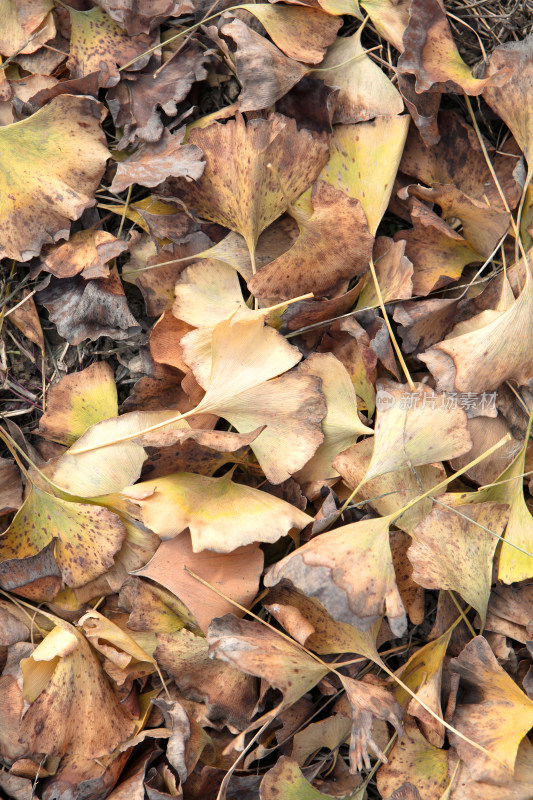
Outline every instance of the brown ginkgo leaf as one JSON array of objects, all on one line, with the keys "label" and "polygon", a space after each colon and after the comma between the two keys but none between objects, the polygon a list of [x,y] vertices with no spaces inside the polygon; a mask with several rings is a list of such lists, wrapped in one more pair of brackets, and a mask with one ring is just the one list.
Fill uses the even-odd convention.
[{"label": "brown ginkgo leaf", "polygon": [[254,254],[259,234],[287,209],[287,203],[294,202],[316,179],[327,158],[327,145],[304,129],[297,131],[295,120],[274,113],[267,120],[255,119],[247,122],[240,116],[224,125],[217,123],[203,129],[193,129],[187,142],[197,145],[203,152],[206,162],[205,172],[197,183],[180,186],[182,197],[196,212],[239,233],[246,239],[250,252]]},{"label": "brown ginkgo leaf", "polygon": [[135,725],[133,719],[109,685],[98,660],[84,636],[66,622],[58,620],[59,624],[52,630],[30,656],[21,662],[24,684],[24,697],[30,704],[22,720],[19,739],[26,744],[30,753],[35,755],[44,753],[57,756],[68,754],[91,759],[107,755],[133,734]]},{"label": "brown ginkgo leaf", "polygon": [[311,200],[314,213],[307,219],[298,219],[300,235],[292,247],[285,253],[259,270],[248,282],[248,288],[256,296],[277,299],[287,299],[312,291],[315,296],[333,295],[352,278],[366,270],[372,253],[373,237],[369,232],[365,215],[360,203],[324,181],[317,181],[313,187]]},{"label": "brown ginkgo leaf", "polygon": [[43,244],[54,242],[69,235],[70,221],[78,219],[85,209],[95,204],[94,194],[104,171],[108,153],[100,123],[103,110],[101,105],[89,97],[76,97],[64,95],[53,99],[46,107],[26,119],[0,129],[0,256],[26,261],[38,255]]}]

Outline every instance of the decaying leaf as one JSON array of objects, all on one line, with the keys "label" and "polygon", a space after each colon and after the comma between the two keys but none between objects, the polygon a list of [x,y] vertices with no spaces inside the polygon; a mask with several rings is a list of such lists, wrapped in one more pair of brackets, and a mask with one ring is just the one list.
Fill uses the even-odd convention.
[{"label": "decaying leaf", "polygon": [[438,748],[428,742],[419,731],[415,723],[411,721],[405,724],[404,735],[395,745],[388,757],[389,763],[380,767],[377,774],[377,781],[379,790],[382,796],[387,798],[405,782],[411,782],[419,791],[421,797],[433,800],[440,799],[450,783],[450,777],[446,751]]},{"label": "decaying leaf", "polygon": [[306,594],[317,599],[336,620],[350,624],[365,631],[386,612],[393,633],[400,636],[405,629],[406,621],[404,608],[397,588],[389,543],[389,527],[392,517],[384,517],[376,519],[365,520],[347,525],[339,530],[321,534],[274,565],[265,576],[265,586],[273,586],[284,578]]},{"label": "decaying leaf", "polygon": [[450,662],[450,669],[460,677],[463,692],[460,703],[456,707],[452,723],[459,732],[481,745],[492,754],[492,758],[450,732],[450,740],[476,780],[505,785],[512,777],[519,744],[533,724],[533,703],[499,665],[486,640],[481,635],[468,643],[459,656]]},{"label": "decaying leaf", "polygon": [[55,542],[55,556],[66,584],[73,587],[80,586],[102,574],[113,565],[113,557],[119,551],[125,536],[125,529],[117,515],[100,506],[67,501],[51,495],[34,486],[7,530],[0,538],[0,560],[5,561],[12,559],[23,559],[36,555],[51,542]]},{"label": "decaying leaf", "polygon": [[260,800],[276,800],[279,796],[283,796],[285,800],[327,800],[331,795],[324,794],[313,787],[306,779],[302,773],[296,761],[285,756],[281,756],[275,766],[270,769],[262,779],[260,790]]},{"label": "decaying leaf", "polygon": [[43,259],[43,269],[58,278],[70,278],[80,273],[84,279],[107,278],[110,273],[108,262],[127,250],[127,244],[108,233],[100,230],[91,229],[75,233],[68,242],[54,246],[46,254]]},{"label": "decaying leaf", "polygon": [[317,296],[331,295],[346,284],[350,279],[366,270],[371,256],[373,238],[368,231],[366,220],[361,203],[321,180],[313,185],[311,200],[314,212],[309,218],[299,220],[300,235],[292,247],[285,253],[259,270],[248,282],[248,287],[255,296],[279,299],[286,299],[312,291]]},{"label": "decaying leaf", "polygon": [[288,202],[293,202],[314,182],[327,159],[327,146],[304,129],[297,131],[295,121],[275,113],[268,120],[256,119],[245,123],[241,116],[223,125],[216,123],[202,130],[192,130],[188,142],[197,146],[203,151],[206,165],[202,178],[195,184],[180,187],[182,198],[198,213],[241,234],[245,239],[252,254],[255,250],[260,233],[286,210]]},{"label": "decaying leaf", "polygon": [[109,686],[96,657],[84,637],[72,627],[63,622],[52,630],[30,656],[21,662],[24,681],[24,697],[31,704],[22,720],[20,738],[33,754],[59,755],[70,754],[91,758],[108,755],[134,732],[134,721]]},{"label": "decaying leaf", "polygon": [[70,221],[80,217],[85,208],[95,205],[94,194],[104,170],[108,152],[100,125],[102,106],[89,97],[60,96],[29,118],[0,129],[0,160],[2,167],[0,218],[0,252],[3,257],[26,261],[38,255],[43,244],[54,242],[69,235]]}]

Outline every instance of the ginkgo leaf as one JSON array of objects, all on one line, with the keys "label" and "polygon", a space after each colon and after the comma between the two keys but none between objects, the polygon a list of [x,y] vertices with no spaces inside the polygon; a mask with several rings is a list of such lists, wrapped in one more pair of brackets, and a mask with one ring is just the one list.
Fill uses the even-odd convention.
[{"label": "ginkgo leaf", "polygon": [[134,153],[125,159],[118,162],[116,174],[110,187],[110,191],[120,193],[133,184],[150,187],[157,186],[170,176],[181,177],[187,180],[198,180],[202,175],[204,168],[201,149],[192,144],[182,144],[185,133],[185,126],[171,134],[165,129],[160,141],[143,143]]},{"label": "ginkgo leaf", "polygon": [[[71,29],[69,58],[67,64],[71,78],[82,78],[94,72],[98,73],[98,86],[109,87],[118,83],[120,76],[117,68],[144,54],[152,43],[152,39],[144,34],[134,37],[128,36],[113,19],[98,7],[85,11],[69,7]],[[140,69],[148,64],[149,56],[145,55],[135,62],[134,69]]]},{"label": "ginkgo leaf", "polygon": [[231,23],[223,26],[220,32],[224,37],[229,37],[235,42],[236,50],[234,56],[238,80],[243,87],[238,99],[238,107],[240,111],[253,111],[268,108],[285,95],[310,70],[302,64],[284,55],[275,45],[246,25],[239,19],[234,19]]},{"label": "ginkgo leaf", "polygon": [[211,620],[236,609],[231,602],[201,584],[183,568],[186,566],[204,580],[220,589],[226,596],[243,606],[248,607],[256,596],[263,567],[263,554],[258,543],[239,548],[228,554],[218,554],[211,551],[193,552],[190,534],[186,532],[176,538],[162,542],[149,562],[134,574],[156,582],[174,594],[192,614],[202,631],[206,632]]},{"label": "ginkgo leaf", "polygon": [[373,434],[373,431],[362,423],[358,415],[356,394],[348,372],[340,361],[332,353],[314,353],[298,368],[305,374],[314,375],[321,379],[321,389],[326,399],[327,413],[322,423],[324,440],[313,457],[295,477],[302,485],[335,477],[339,474],[332,465],[334,458],[342,451],[354,444],[361,435]]},{"label": "ginkgo leaf", "polygon": [[276,563],[265,575],[265,585],[271,587],[285,578],[306,594],[317,599],[335,619],[366,631],[386,612],[393,635],[402,636],[406,625],[405,612],[396,583],[389,542],[389,529],[393,516],[352,523],[332,532],[321,534]]},{"label": "ginkgo leaf", "polygon": [[[308,63],[316,64],[321,62],[324,56],[326,47],[332,43],[341,24],[340,20],[317,8],[302,8],[294,5],[260,3],[256,4],[244,4],[237,7],[252,14],[259,20],[277,46],[291,58]],[[294,36],[297,29],[298,35]]]},{"label": "ginkgo leaf", "polygon": [[302,773],[296,760],[282,755],[271,769],[266,773],[261,782],[259,800],[277,800],[280,796],[285,800],[329,800],[331,795],[322,793],[311,785]]},{"label": "ginkgo leaf", "polygon": [[508,71],[501,71],[482,80],[474,78],[470,69],[461,57],[455,44],[445,11],[437,0],[412,0],[410,7],[409,23],[403,37],[403,51],[398,62],[399,72],[415,74],[416,78],[416,92],[420,93],[433,89],[436,84],[443,84],[455,91],[464,92],[470,95],[478,95],[485,90],[487,86],[505,84],[509,76]]},{"label": "ginkgo leaf", "polygon": [[437,381],[440,389],[483,393],[496,389],[506,380],[516,381],[520,385],[527,384],[533,372],[533,316],[531,312],[533,305],[533,282],[528,264],[525,271],[525,283],[518,297],[509,309],[500,313],[494,320],[476,330],[441,342],[420,355],[420,360],[425,362]]},{"label": "ginkgo leaf", "polygon": [[330,160],[320,175],[320,179],[325,180],[343,191],[349,196],[360,201],[367,219],[370,232],[374,236],[388,204],[409,127],[409,115],[378,117],[371,121],[350,125],[341,125],[335,126],[330,148]]},{"label": "ginkgo leaf", "polygon": [[433,800],[440,800],[450,783],[450,778],[446,750],[440,749],[429,743],[418,729],[415,723],[407,721],[404,728],[404,734],[401,739],[397,741],[393,749],[388,756],[389,763],[380,767],[377,773],[377,783],[380,794],[384,797],[388,797],[405,782],[411,782],[419,791],[421,797]]},{"label": "ginkgo leaf", "polygon": [[92,759],[109,754],[134,732],[134,720],[109,686],[96,657],[84,637],[71,626],[61,620],[61,626],[54,627],[29,658],[23,659],[21,663],[24,683],[24,694],[30,705],[22,720],[20,738],[27,746],[30,753],[62,756],[66,753]]},{"label": "ginkgo leaf", "polygon": [[51,11],[54,5],[48,0],[35,0],[29,4],[13,0],[2,0],[0,7],[0,16],[2,20],[2,30],[0,36],[0,53],[4,56],[14,56],[20,53],[32,53],[39,49],[43,44],[54,37],[56,29]]},{"label": "ginkgo leaf", "polygon": [[268,717],[273,717],[284,709],[289,707],[314,686],[328,671],[328,667],[314,659],[295,643],[288,641],[276,631],[257,622],[240,620],[231,614],[227,614],[212,621],[209,627],[207,638],[211,657],[218,658],[244,672],[263,678],[273,687],[280,690],[283,696],[279,706],[253,722],[248,730],[261,726]]},{"label": "ginkgo leaf", "polygon": [[186,268],[181,274],[175,288],[175,300],[172,310],[173,316],[197,328],[215,325],[231,316],[238,309],[245,309],[245,304],[236,270],[227,263],[213,259],[205,259]]},{"label": "ginkgo leaf", "polygon": [[[442,718],[441,696],[442,686],[442,671],[445,657],[452,633],[458,622],[451,625],[441,636],[420,647],[396,673],[403,683],[440,718]],[[423,731],[431,743],[436,746],[443,746],[445,731],[444,725],[431,716],[403,687],[397,684],[394,688],[394,694],[403,711],[407,710],[414,717],[418,717]]]},{"label": "ginkgo leaf", "polygon": [[195,144],[203,151],[206,165],[203,175],[197,183],[188,185],[180,184],[180,192],[185,201],[200,214],[239,233],[245,238],[251,253],[253,253],[260,233],[286,210],[287,204],[297,199],[316,179],[327,158],[327,144],[313,137],[306,129],[297,130],[295,121],[275,113],[266,120],[260,119],[250,120],[246,125],[241,115],[223,125],[216,123],[204,129],[193,129],[187,143]]},{"label": "ginkgo leaf", "polygon": [[376,638],[380,621],[367,631],[362,631],[346,623],[335,621],[317,600],[309,597],[285,580],[270,588],[262,603],[268,610],[283,626],[296,641],[319,654],[344,653],[355,653],[363,655],[376,663],[380,661],[376,646]]},{"label": "ginkgo leaf", "polygon": [[[431,188],[418,185],[410,185],[399,191],[400,198],[413,196],[440,207],[444,221],[459,219],[462,223],[462,234],[476,252],[485,258],[489,257],[499,241],[509,228],[510,216],[507,212],[490,206],[485,200],[481,201],[470,197],[453,185],[447,184],[434,183]],[[423,224],[423,216],[419,213],[418,218],[419,224]],[[453,249],[450,255],[456,259],[458,254]],[[463,245],[459,250],[465,249]]]},{"label": "ginkgo leaf", "polygon": [[413,280],[413,294],[418,295],[426,295],[431,291],[459,278],[466,264],[483,260],[481,255],[470,245],[468,241],[449,226],[423,203],[414,197],[410,202],[410,211],[413,228],[396,232],[395,241],[406,241],[406,255],[414,265]]},{"label": "ginkgo leaf", "polygon": [[[375,240],[373,257],[377,279],[384,303],[401,299],[409,299],[413,293],[413,264],[405,254],[405,243],[401,241],[394,242],[387,237],[380,237]],[[377,292],[373,278],[371,274],[367,274],[363,279],[357,304],[357,308],[377,307],[379,303]]]},{"label": "ginkgo leaf", "polygon": [[118,415],[117,394],[113,371],[108,362],[96,362],[84,370],[64,376],[59,383],[52,385],[47,394],[47,409],[39,421],[39,433],[46,438],[70,446],[89,428],[100,421]]},{"label": "ginkgo leaf", "polygon": [[[492,579],[492,563],[498,540],[497,536],[501,536],[508,517],[508,507],[503,504],[481,503],[461,506],[461,516],[452,510],[440,506],[433,509],[430,513],[412,532],[414,542],[409,549],[408,555],[413,567],[413,579],[426,588],[441,589],[451,589],[459,593],[467,603],[477,610],[484,626]],[[492,533],[482,529],[487,527]]]},{"label": "ginkgo leaf", "polygon": [[43,258],[43,269],[59,278],[67,278],[81,273],[84,279],[107,278],[110,273],[107,263],[128,249],[128,244],[105,231],[90,229],[75,233],[67,242],[52,247]]},{"label": "ginkgo leaf", "polygon": [[386,721],[395,728],[400,737],[402,730],[402,715],[400,707],[392,694],[384,687],[346,677],[340,678],[350,704],[352,720],[352,726],[350,746],[350,768],[352,773],[360,772],[364,766],[369,770],[371,766],[368,750],[386,764],[388,760],[372,736],[374,718]]},{"label": "ginkgo leaf", "polygon": [[[415,384],[416,390],[413,394],[407,385],[396,384],[385,380],[379,383],[376,404],[378,411],[376,420],[373,455],[365,477],[365,481],[391,471],[410,466],[414,467],[450,459],[469,451],[472,443],[468,431],[466,414],[462,408],[446,408],[446,397],[436,393],[424,384]],[[439,430],[439,436],[434,435]]]},{"label": "ginkgo leaf", "polygon": [[379,116],[400,114],[404,108],[402,97],[383,70],[368,57],[364,48],[361,44],[361,28],[350,37],[338,37],[321,63],[320,70],[329,70],[317,74],[327,85],[340,88],[334,115],[334,122],[345,124],[367,121]]},{"label": "ginkgo leaf", "polygon": [[205,637],[196,635],[186,628],[174,634],[157,634],[157,645],[155,656],[160,667],[168,672],[173,678],[181,693],[187,698],[205,703],[207,720],[218,726],[221,721],[233,728],[243,729],[248,725],[257,701],[257,693],[254,680],[251,676],[219,659],[210,659],[209,654],[209,646]]},{"label": "ginkgo leaf", "polygon": [[493,759],[450,731],[450,741],[466,764],[475,779],[505,785],[512,777],[519,744],[533,725],[533,701],[528,698],[498,663],[486,639],[478,636],[467,644],[458,657],[451,660],[449,669],[460,677],[462,691],[460,703],[456,707],[451,724],[462,734],[486,749],[494,757]]},{"label": "ginkgo leaf", "polygon": [[80,586],[102,574],[113,565],[113,558],[120,549],[126,532],[118,516],[107,509],[100,506],[67,501],[50,495],[34,485],[9,527],[0,538],[0,557],[2,561],[27,558],[35,555],[53,541],[56,560],[66,584],[72,587]]},{"label": "ginkgo leaf", "polygon": [[260,269],[248,282],[248,288],[255,296],[282,299],[286,299],[312,291],[317,296],[334,294],[352,278],[367,269],[372,252],[373,236],[369,233],[365,216],[361,204],[341,191],[322,181],[317,181],[312,188],[313,213],[309,218],[298,220],[301,234],[289,250]]},{"label": "ginkgo leaf", "polygon": [[166,477],[140,483],[123,490],[124,496],[132,499],[141,509],[144,523],[163,539],[172,538],[188,527],[190,530],[194,553],[206,549],[224,553],[230,552],[241,546],[257,541],[274,542],[294,528],[301,530],[310,520],[308,515],[286,502],[274,496],[231,481],[230,472],[219,478],[215,478],[187,473],[177,473]]},{"label": "ginkgo leaf", "polygon": [[76,97],[64,95],[54,98],[47,106],[28,118],[0,129],[0,158],[2,178],[0,182],[0,255],[24,262],[38,255],[43,244],[54,242],[69,235],[70,221],[78,219],[85,209],[95,204],[94,194],[104,171],[108,153],[100,123],[102,106],[90,97]]},{"label": "ginkgo leaf", "polygon": [[519,41],[510,41],[495,48],[491,55],[489,64],[485,71],[486,78],[493,78],[502,72],[510,73],[507,81],[502,86],[494,82],[487,85],[483,92],[484,99],[508,126],[524,154],[528,165],[529,174],[526,180],[527,185],[533,169],[533,118],[531,112],[531,81],[533,73],[533,63],[532,56],[533,40],[530,35]]},{"label": "ginkgo leaf", "polygon": [[96,650],[100,652],[120,669],[124,669],[134,663],[144,666],[144,673],[149,674],[154,670],[155,660],[147,651],[140,646],[131,633],[126,631],[98,612],[93,610],[86,613],[80,617],[77,624],[83,631],[86,637]]}]

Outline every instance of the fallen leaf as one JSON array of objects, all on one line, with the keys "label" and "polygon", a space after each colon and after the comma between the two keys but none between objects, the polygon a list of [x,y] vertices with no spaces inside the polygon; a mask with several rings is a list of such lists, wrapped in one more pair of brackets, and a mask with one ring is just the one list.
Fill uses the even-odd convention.
[{"label": "fallen leaf", "polygon": [[113,371],[107,362],[96,362],[84,370],[63,376],[59,383],[52,385],[47,394],[47,409],[39,421],[39,432],[42,436],[70,447],[91,426],[118,414],[117,394]]},{"label": "fallen leaf", "polygon": [[118,162],[116,174],[110,187],[111,192],[120,193],[133,184],[150,187],[157,186],[170,176],[177,177],[182,177],[189,181],[199,179],[203,173],[204,167],[201,150],[193,144],[182,144],[185,133],[185,127],[171,134],[165,129],[160,140],[156,142],[143,144],[131,155],[124,160]]},{"label": "fallen leaf", "polygon": [[113,557],[120,548],[125,536],[125,529],[117,515],[100,506],[67,501],[51,495],[34,486],[8,528],[0,538],[0,557],[2,561],[13,559],[23,559],[37,554],[50,542],[54,541],[55,556],[66,584],[73,587],[80,586],[103,573],[113,565]]},{"label": "fallen leaf", "polygon": [[171,675],[184,696],[192,700],[200,700],[206,704],[208,717],[212,718],[213,724],[223,722],[241,730],[248,725],[253,714],[257,699],[256,681],[239,669],[218,659],[210,659],[208,643],[205,638],[194,634],[188,630],[184,629],[176,634],[157,634],[157,647],[154,654],[159,665]]},{"label": "fallen leaf", "polygon": [[362,30],[358,29],[353,35],[346,37],[338,37],[328,51],[319,68],[326,73],[318,75],[327,85],[340,88],[334,115],[334,122],[345,124],[367,121],[379,116],[399,115],[403,110],[403,102],[400,94],[381,68],[370,59],[361,43]]},{"label": "fallen leaf", "polygon": [[297,589],[290,582],[282,581],[270,589],[262,602],[268,610],[283,626],[294,639],[307,648],[321,655],[335,653],[358,653],[379,664],[379,657],[376,647],[376,639],[378,623],[367,631],[362,631],[346,623],[335,621],[320,603]]},{"label": "fallen leaf", "polygon": [[[460,506],[461,517],[451,509],[437,507],[411,532],[414,541],[409,550],[409,559],[413,565],[413,577],[419,584],[428,588],[450,589],[459,593],[467,603],[477,610],[484,626],[492,579],[492,562],[495,550],[506,523],[509,509],[503,504],[482,503]],[[483,529],[489,529],[492,534]]]},{"label": "fallen leaf", "polygon": [[388,205],[409,125],[409,116],[380,116],[373,120],[353,125],[343,125],[335,126],[330,148],[330,160],[319,176],[321,180],[325,180],[351,197],[360,201],[366,216],[370,233],[375,236],[379,224]]},{"label": "fallen leaf", "polygon": [[91,228],[87,230],[77,232],[71,236],[68,242],[54,246],[46,252],[42,261],[42,269],[58,278],[69,278],[79,274],[86,280],[97,278],[108,278],[110,273],[107,263],[128,249],[127,243],[118,239],[108,232]]},{"label": "fallen leaf", "polygon": [[236,46],[235,59],[236,70],[242,89],[238,99],[238,107],[241,112],[268,108],[287,93],[309,71],[304,65],[286,56],[274,45],[246,25],[239,19],[234,19],[231,23],[224,25],[219,32],[224,36],[232,39]]},{"label": "fallen leaf", "polygon": [[191,0],[151,0],[139,0],[135,2],[131,0],[98,0],[98,4],[131,36],[141,33],[147,33],[169,17],[177,17],[192,12],[194,8]]},{"label": "fallen leaf", "polygon": [[279,712],[291,705],[313,687],[328,672],[328,668],[310,656],[301,648],[282,637],[279,633],[257,622],[240,620],[230,613],[224,616],[214,619],[209,626],[207,637],[211,657],[221,659],[237,669],[262,678],[282,693],[282,700],[276,707],[258,720],[254,721],[248,730],[258,727],[265,722],[267,718],[276,716]]},{"label": "fallen leaf", "polygon": [[139,576],[149,578],[166,588],[178,597],[194,615],[204,633],[212,619],[234,610],[234,606],[211,590],[207,589],[183,569],[185,565],[232,599],[245,606],[249,605],[256,595],[263,566],[263,554],[257,543],[240,548],[228,554],[216,554],[210,551],[203,551],[197,554],[193,553],[190,533],[183,533],[178,537],[161,543],[152,559],[142,568],[134,573]]},{"label": "fallen leaf", "polygon": [[379,791],[382,796],[387,798],[406,781],[410,782],[420,791],[420,796],[426,800],[439,800],[449,785],[450,778],[446,751],[438,748],[430,744],[419,731],[415,723],[406,721],[402,738],[395,745],[388,757],[389,763],[380,767],[377,773],[377,782]]},{"label": "fallen leaf", "polygon": [[28,6],[20,0],[5,0],[2,4],[2,17],[3,21],[2,32],[0,36],[0,53],[4,56],[13,56],[22,53],[32,53],[39,49],[43,43],[53,38],[55,34],[55,26],[53,17],[51,13],[52,5],[48,0],[35,0]]},{"label": "fallen leaf", "polygon": [[486,640],[481,635],[469,642],[458,657],[451,660],[449,669],[460,676],[462,691],[460,703],[457,705],[451,723],[458,731],[487,750],[493,757],[485,754],[450,731],[450,740],[476,780],[505,785],[512,779],[517,752],[521,741],[533,724],[533,704],[497,662]]},{"label": "fallen leaf", "polygon": [[[304,130],[297,131],[295,121],[274,113],[268,120],[256,119],[245,123],[241,115],[223,125],[216,123],[204,129],[196,129],[191,132],[188,142],[196,145],[203,151],[206,165],[202,178],[196,184],[180,185],[181,196],[198,213],[241,234],[254,254],[259,234],[286,210],[287,204],[297,199],[316,179],[327,158],[327,145]],[[250,6],[255,10],[261,6]]]},{"label": "fallen leaf", "polygon": [[[292,5],[271,5],[266,2],[256,4],[244,4],[237,7],[251,13],[260,21],[276,45],[291,58],[308,63],[314,64],[322,62],[327,46],[331,44],[341,24],[340,20],[317,8],[306,9]],[[295,37],[295,30],[299,32]]]},{"label": "fallen leaf", "polygon": [[324,440],[313,457],[295,477],[303,485],[315,482],[320,482],[339,475],[331,463],[339,453],[354,444],[361,435],[370,434],[374,432],[362,423],[357,412],[357,400],[352,382],[341,362],[329,353],[313,353],[301,366],[301,371],[305,374],[314,375],[321,379],[321,389],[325,396],[328,410],[322,424]]},{"label": "fallen leaf", "polygon": [[[384,303],[388,303],[393,300],[408,299],[413,296],[413,265],[405,253],[405,244],[401,240],[396,242],[389,238],[380,236],[375,240],[373,254],[376,275]],[[373,278],[370,273],[363,277],[357,304],[357,308],[377,307],[379,303],[377,292]]]},{"label": "fallen leaf", "polygon": [[108,153],[100,123],[102,106],[90,97],[63,96],[54,99],[44,108],[25,120],[0,128],[0,159],[3,176],[0,194],[3,200],[0,210],[1,253],[3,257],[26,261],[39,254],[42,245],[69,237],[69,221],[78,219],[85,209],[95,204],[94,194],[104,171]]},{"label": "fallen leaf", "polygon": [[462,92],[471,95],[480,95],[488,85],[504,85],[509,78],[508,70],[501,70],[481,80],[473,77],[471,71],[461,57],[453,39],[446,13],[438,0],[412,0],[410,7],[409,22],[403,37],[403,51],[398,62],[399,72],[415,74],[416,78],[416,93],[434,89],[435,85],[443,84],[442,88],[449,91]]},{"label": "fallen leaf", "polygon": [[[408,386],[383,380],[379,384],[376,402],[378,412],[376,420],[373,455],[367,472],[364,478],[365,482],[391,471],[407,467],[414,467],[450,459],[469,451],[472,445],[468,432],[466,414],[462,408],[448,408],[445,404],[445,396],[441,396],[423,384],[415,384],[416,391],[411,393]],[[439,430],[439,439],[435,437],[435,430]]]},{"label": "fallen leaf", "polygon": [[355,276],[360,274],[367,268],[371,255],[373,238],[368,231],[366,219],[360,203],[323,181],[319,181],[314,184],[312,191],[313,214],[308,218],[299,220],[300,234],[293,246],[285,253],[259,270],[248,282],[248,288],[255,296],[279,299],[287,299],[312,291],[317,296],[333,294]]},{"label": "fallen leaf", "polygon": [[245,309],[245,304],[239,282],[238,274],[233,267],[224,262],[213,259],[207,259],[184,269],[175,287],[175,299],[172,311],[174,317],[194,327],[213,326],[232,316],[237,309]]},{"label": "fallen leaf", "polygon": [[413,294],[424,295],[457,279],[461,276],[464,266],[473,262],[480,262],[484,259],[469,243],[465,238],[456,232],[422,202],[414,198],[410,202],[410,212],[413,225],[411,229],[399,231],[394,235],[395,241],[406,241],[405,250],[406,255],[413,264]]},{"label": "fallen leaf", "polygon": [[123,495],[131,499],[140,507],[144,523],[164,540],[174,537],[189,527],[194,552],[199,552],[206,549],[221,553],[229,553],[240,547],[256,541],[273,542],[293,529],[301,530],[310,521],[308,515],[280,499],[247,486],[233,483],[230,472],[218,479],[189,473],[178,473],[166,477],[140,483],[123,489]]},{"label": "fallen leaf", "polygon": [[528,265],[524,285],[518,297],[509,309],[500,313],[489,323],[471,332],[440,342],[420,356],[420,360],[425,362],[436,379],[438,387],[442,389],[486,393],[498,388],[505,380],[514,380],[520,385],[526,385],[533,370],[530,361],[532,331],[530,310],[533,302],[533,283]]},{"label": "fallen leaf", "polygon": [[262,779],[259,796],[261,800],[274,800],[281,796],[286,800],[326,800],[332,796],[324,794],[313,787],[306,779],[302,773],[296,761],[286,756],[280,756],[276,765],[269,770]]},{"label": "fallen leaf", "polygon": [[153,43],[151,38],[143,34],[133,37],[127,35],[114,20],[98,7],[86,11],[69,7],[71,29],[69,58],[67,64],[72,79],[82,78],[96,72],[98,73],[98,84],[102,87],[114,86],[119,82],[120,76],[116,65],[121,66],[143,55],[136,63],[134,68],[141,69],[148,63],[149,57],[143,54]]},{"label": "fallen leaf", "polygon": [[102,336],[110,336],[118,340],[128,339],[141,331],[140,327],[130,311],[121,281],[116,271],[111,269],[108,278],[85,281],[81,275],[64,279],[52,279],[48,287],[39,293],[39,300],[48,310],[50,319],[54,322],[61,336],[72,344],[79,344],[86,339],[95,340]]},{"label": "fallen leaf", "polygon": [[92,758],[109,754],[134,732],[134,722],[108,684],[98,661],[84,637],[64,621],[60,626],[56,626],[37,647],[29,658],[23,659],[21,663],[24,683],[24,697],[31,704],[22,719],[20,739],[32,754],[63,755],[67,753]]},{"label": "fallen leaf", "polygon": [[273,565],[267,573],[264,580],[265,585],[270,587],[285,579],[308,595],[317,599],[336,620],[350,624],[364,632],[386,612],[393,633],[397,636],[402,636],[406,623],[405,613],[396,583],[389,543],[389,527],[393,516],[356,522],[327,533],[323,533]]},{"label": "fallen leaf", "polygon": [[39,347],[43,353],[45,348],[43,331],[35,303],[30,290],[25,290],[23,294],[23,301],[21,305],[10,310],[10,320],[24,335],[28,339]]},{"label": "fallen leaf", "polygon": [[353,773],[360,772],[364,766],[370,770],[369,748],[378,759],[387,764],[387,759],[373,737],[373,726],[374,718],[386,721],[394,727],[399,737],[402,733],[401,709],[391,693],[384,687],[346,677],[342,677],[341,681],[350,704],[352,720],[352,725],[350,747],[350,768]]}]

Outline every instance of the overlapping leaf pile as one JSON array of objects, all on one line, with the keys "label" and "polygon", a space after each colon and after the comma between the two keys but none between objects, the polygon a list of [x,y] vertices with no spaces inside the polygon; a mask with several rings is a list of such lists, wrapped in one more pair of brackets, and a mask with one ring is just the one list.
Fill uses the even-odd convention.
[{"label": "overlapping leaf pile", "polygon": [[499,46],[473,70],[460,56],[443,5],[432,0],[306,0],[238,5],[187,0],[10,1],[1,5],[0,139],[1,373],[4,458],[0,461],[0,793],[16,799],[249,799],[530,800],[533,795],[533,516],[528,484],[533,393],[533,33]]}]

